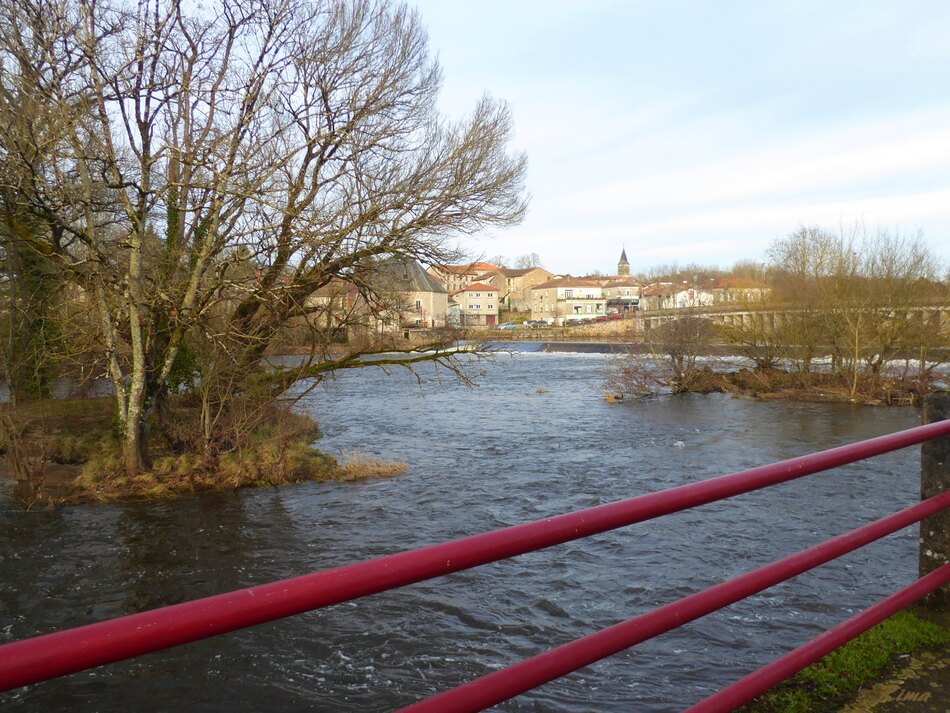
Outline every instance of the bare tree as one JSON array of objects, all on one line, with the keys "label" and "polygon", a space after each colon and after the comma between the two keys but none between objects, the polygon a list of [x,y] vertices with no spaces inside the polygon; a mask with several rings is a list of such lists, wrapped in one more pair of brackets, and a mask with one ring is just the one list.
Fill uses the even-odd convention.
[{"label": "bare tree", "polygon": [[[31,209],[54,226],[44,245],[99,313],[103,354],[115,388],[127,472],[148,468],[149,416],[159,414],[180,352],[190,344],[211,344],[230,367],[201,374],[205,380],[220,379],[224,393],[243,393],[253,380],[256,389],[273,397],[291,383],[360,361],[355,353],[334,364],[316,355],[293,369],[263,377],[256,373],[260,358],[289,321],[306,317],[317,308],[309,296],[337,280],[365,296],[373,295],[372,268],[376,259],[392,255],[445,264],[457,255],[454,238],[489,225],[510,225],[523,217],[525,158],[506,152],[512,126],[507,106],[484,97],[465,120],[450,122],[439,116],[434,105],[441,78],[417,13],[383,0],[221,0],[200,10],[180,0],[144,0],[131,7],[117,1],[6,0],[0,20],[0,63],[5,87],[28,83],[39,98],[34,121],[45,133],[6,131],[2,143],[24,176]],[[27,99],[12,93],[5,110]],[[41,166],[35,161],[41,138],[45,154]]]},{"label": "bare tree", "polygon": [[709,356],[716,333],[711,322],[689,308],[678,310],[677,315],[647,330],[641,336],[643,347],[635,345],[609,362],[604,381],[604,388],[608,393],[641,396],[650,395],[665,391],[677,393],[718,388],[713,379],[711,370],[702,364],[702,359]]},{"label": "bare tree", "polygon": [[519,256],[515,262],[515,267],[518,269],[527,269],[535,267],[541,267],[542,265],[539,253],[532,252]]},{"label": "bare tree", "polygon": [[[815,227],[805,227],[773,245],[770,252],[775,293],[775,307],[782,310],[782,336],[803,372],[820,352],[832,352],[832,367],[847,379],[849,395],[855,399],[863,382],[871,392],[876,390],[884,365],[899,354],[929,354],[947,340],[942,324],[928,324],[924,314],[939,313],[947,303],[947,285],[939,283],[941,264],[919,234],[911,237],[879,231],[873,235],[860,225],[837,234]],[[927,371],[926,356],[920,363],[921,372]]]},{"label": "bare tree", "polygon": [[826,353],[832,343],[832,325],[829,316],[829,297],[823,286],[831,279],[837,246],[837,236],[816,226],[803,227],[786,238],[775,241],[770,248],[769,253],[773,289],[770,299],[775,308],[782,309],[783,336],[787,343],[787,355],[795,364],[798,371],[808,374],[814,360],[822,351]]}]

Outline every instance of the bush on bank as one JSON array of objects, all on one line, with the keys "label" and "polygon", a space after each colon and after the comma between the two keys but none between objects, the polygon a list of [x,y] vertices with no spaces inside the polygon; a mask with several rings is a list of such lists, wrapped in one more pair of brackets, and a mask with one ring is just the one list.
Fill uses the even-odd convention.
[{"label": "bush on bank", "polygon": [[[166,438],[155,437],[150,469],[131,477],[124,472],[119,435],[111,422],[111,399],[78,399],[52,402],[36,402],[18,405],[13,419],[10,405],[0,406],[7,427],[0,435],[0,456],[6,454],[5,475],[19,479],[25,487],[20,496],[30,504],[142,498],[167,498],[193,494],[204,491],[273,486],[309,481],[342,480],[400,475],[409,468],[406,464],[380,461],[352,453],[345,463],[312,447],[320,435],[316,422],[304,415],[273,406],[258,414],[254,427],[236,430],[227,450],[219,452],[204,452],[183,441],[173,444]],[[193,425],[194,413],[184,405],[175,409],[179,432],[186,433]]]}]

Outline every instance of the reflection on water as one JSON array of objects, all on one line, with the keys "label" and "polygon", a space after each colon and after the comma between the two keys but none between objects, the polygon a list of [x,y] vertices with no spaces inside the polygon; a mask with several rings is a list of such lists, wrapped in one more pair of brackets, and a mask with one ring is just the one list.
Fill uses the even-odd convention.
[{"label": "reflection on water", "polygon": [[[428,375],[421,386],[403,372],[358,371],[344,374],[307,396],[301,405],[319,418],[326,434],[320,446],[339,455],[351,450],[412,463],[409,474],[392,480],[315,484],[153,503],[96,505],[26,513],[6,498],[12,485],[0,487],[0,638],[8,640],[325,568],[657,490],[916,425],[917,411],[824,404],[762,403],[720,395],[675,397],[609,406],[594,391],[604,355],[534,353],[496,358],[479,387],[471,391]],[[3,710],[164,711],[184,704],[211,711],[387,711],[656,607],[913,503],[918,493],[918,451],[911,449],[771,489],[400,590],[1,695]],[[664,711],[681,709],[912,580],[916,575],[915,533],[910,530],[498,707],[507,711]]]}]

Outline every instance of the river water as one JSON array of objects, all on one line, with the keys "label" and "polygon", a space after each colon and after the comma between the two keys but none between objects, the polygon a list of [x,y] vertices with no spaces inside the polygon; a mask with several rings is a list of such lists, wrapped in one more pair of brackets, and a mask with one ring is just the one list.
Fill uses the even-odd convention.
[{"label": "river water", "polygon": [[[423,368],[421,383],[401,369],[389,375],[372,368],[345,373],[305,397],[299,406],[317,416],[325,433],[320,447],[339,456],[351,451],[411,463],[410,473],[396,479],[304,485],[142,504],[99,504],[28,513],[10,501],[12,483],[0,483],[0,642],[322,569],[659,490],[913,426],[920,420],[915,409],[756,401],[720,395],[688,395],[609,405],[596,392],[603,354],[523,353],[480,364],[479,387],[466,389],[445,373]],[[80,711],[389,711],[710,586],[911,504],[919,497],[919,449],[909,450],[508,561],[0,695],[3,711],[63,710]],[[684,708],[916,578],[916,531],[912,527],[829,565],[497,707],[505,711],[675,711]]]}]

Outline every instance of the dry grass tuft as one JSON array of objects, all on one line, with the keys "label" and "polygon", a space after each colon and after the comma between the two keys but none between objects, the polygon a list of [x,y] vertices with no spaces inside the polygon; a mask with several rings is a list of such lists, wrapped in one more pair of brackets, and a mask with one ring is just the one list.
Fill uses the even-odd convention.
[{"label": "dry grass tuft", "polygon": [[403,475],[409,470],[409,464],[399,461],[385,461],[365,456],[357,452],[353,452],[347,455],[347,461],[335,469],[333,479],[345,481],[353,481],[368,478],[385,478]]}]

